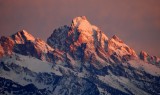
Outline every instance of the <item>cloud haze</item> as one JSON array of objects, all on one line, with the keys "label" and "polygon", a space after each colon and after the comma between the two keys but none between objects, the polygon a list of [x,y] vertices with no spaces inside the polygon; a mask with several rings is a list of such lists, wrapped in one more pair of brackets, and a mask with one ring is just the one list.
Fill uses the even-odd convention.
[{"label": "cloud haze", "polygon": [[41,38],[45,40],[49,37],[54,29],[60,26],[65,25],[70,25],[72,19],[77,16],[85,15],[91,23],[99,27],[103,31],[110,37],[115,34],[121,38],[126,43],[137,51],[144,50],[150,54],[160,56],[160,5],[160,0],[0,0],[0,35],[8,36],[22,29],[26,29],[27,30],[36,37]]}]

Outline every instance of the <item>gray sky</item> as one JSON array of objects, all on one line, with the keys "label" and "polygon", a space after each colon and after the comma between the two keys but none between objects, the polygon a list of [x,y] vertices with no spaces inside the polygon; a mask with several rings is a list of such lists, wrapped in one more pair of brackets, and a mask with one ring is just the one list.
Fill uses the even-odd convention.
[{"label": "gray sky", "polygon": [[138,52],[142,50],[146,51],[152,55],[156,55],[160,57],[160,0],[0,0],[0,36],[5,35],[3,36],[8,36],[20,30],[24,29],[26,30],[36,37],[43,38],[41,39],[45,40],[50,36],[54,29],[64,25],[71,25],[71,20],[75,17],[84,15],[93,24],[99,27],[103,31],[104,31],[106,35],[110,37],[115,34],[120,38],[127,44]]}]

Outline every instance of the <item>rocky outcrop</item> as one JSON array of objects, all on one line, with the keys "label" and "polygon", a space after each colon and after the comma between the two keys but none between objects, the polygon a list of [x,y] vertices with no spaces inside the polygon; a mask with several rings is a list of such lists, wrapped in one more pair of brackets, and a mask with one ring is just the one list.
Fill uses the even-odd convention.
[{"label": "rocky outcrop", "polygon": [[140,59],[148,63],[160,66],[160,58],[159,58],[156,56],[152,56],[147,53],[148,52],[142,51],[141,51],[139,55]]},{"label": "rocky outcrop", "polygon": [[0,56],[8,55],[12,54],[14,45],[14,41],[9,37],[2,36],[0,39]]}]

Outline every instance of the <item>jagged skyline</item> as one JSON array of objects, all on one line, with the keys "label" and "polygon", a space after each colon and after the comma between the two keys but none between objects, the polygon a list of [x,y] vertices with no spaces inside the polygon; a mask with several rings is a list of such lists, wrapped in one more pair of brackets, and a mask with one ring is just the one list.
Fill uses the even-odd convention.
[{"label": "jagged skyline", "polygon": [[148,52],[152,55],[160,56],[159,51],[160,45],[158,44],[160,40],[159,36],[160,26],[160,5],[159,7],[160,2],[155,0],[151,1],[147,0],[137,1],[139,0],[129,1],[124,0],[122,1],[116,1],[111,0],[97,1],[90,0],[84,2],[83,0],[77,1],[70,0],[67,2],[61,1],[63,0],[57,1],[52,0],[50,1],[30,1],[32,0],[26,1],[9,1],[0,1],[1,4],[0,9],[1,13],[0,20],[0,35],[8,36],[20,30],[25,29],[35,36],[46,40],[48,36],[52,33],[53,30],[60,26],[65,24],[70,25],[72,19],[77,16],[85,15],[89,21],[93,24],[97,26],[103,31],[110,37],[114,35],[118,35],[122,40],[137,51],[144,50]]},{"label": "jagged skyline", "polygon": [[0,94],[12,94],[16,95],[19,94],[24,95],[28,94],[49,95],[102,95],[106,94],[117,95],[158,95],[160,87],[159,85],[160,68],[160,58],[153,56],[151,56],[144,52],[141,52],[140,56],[137,56],[134,50],[126,44],[119,37],[115,35],[111,38],[109,38],[97,27],[93,25],[89,22],[85,16],[81,16],[73,19],[71,26],[64,26],[57,29],[53,32],[47,40],[47,43],[39,38],[36,38],[31,34],[24,30],[18,32],[9,37],[4,36],[0,38],[0,83],[2,84]]}]

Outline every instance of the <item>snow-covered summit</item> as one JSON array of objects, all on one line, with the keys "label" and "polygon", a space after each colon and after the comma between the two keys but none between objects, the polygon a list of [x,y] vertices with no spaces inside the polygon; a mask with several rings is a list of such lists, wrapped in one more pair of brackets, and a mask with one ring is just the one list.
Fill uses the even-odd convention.
[{"label": "snow-covered summit", "polygon": [[15,95],[19,94],[24,95],[29,94],[40,93],[37,95],[54,95],[52,94],[61,95],[109,95],[159,95],[160,83],[160,66],[155,65],[158,61],[160,64],[160,59],[155,56],[151,56],[145,52],[140,52],[140,57],[139,59],[134,50],[123,42],[119,37],[115,35],[110,38],[96,26],[92,25],[86,18],[87,17],[81,16],[83,17],[77,17],[73,19],[71,26],[63,26],[57,29],[55,29],[51,36],[47,39],[47,43],[40,39],[34,37],[26,31],[22,30],[18,32],[10,37],[0,37],[0,84],[2,84],[0,94],[11,94]]},{"label": "snow-covered summit", "polygon": [[0,57],[1,57],[7,54],[7,55],[11,55],[13,52],[18,53],[23,55],[27,55],[35,57],[39,59],[44,60],[51,62],[54,59],[50,58],[53,56],[53,51],[55,50],[51,47],[44,41],[38,38],[36,38],[30,34],[30,33],[25,30],[21,30],[14,34],[9,37],[4,37],[3,35],[0,39]]},{"label": "snow-covered summit", "polygon": [[79,17],[75,17],[72,21],[71,26],[76,27],[80,26],[82,24],[87,25],[88,24],[89,25],[90,24],[85,16],[81,16]]},{"label": "snow-covered summit", "polygon": [[15,41],[15,44],[30,44],[28,43],[33,44],[34,44],[34,47],[39,50],[41,50],[45,53],[49,52],[47,51],[51,51],[54,49],[52,48],[44,41],[39,38],[35,38],[35,37],[25,30],[20,30],[22,31],[19,31],[10,37]]},{"label": "snow-covered summit", "polygon": [[84,32],[88,32],[92,34],[91,31],[95,30],[96,32],[98,29],[99,28],[91,24],[85,16],[78,16],[80,17],[76,17],[72,20],[71,27],[73,28],[77,28],[75,29],[79,30],[80,33],[81,31]]},{"label": "snow-covered summit", "polygon": [[114,35],[110,40],[109,38],[108,45],[108,50],[110,54],[118,57],[118,61],[120,59],[128,60],[135,57],[136,59],[137,55],[136,52],[130,47],[123,42],[118,36]]},{"label": "snow-covered summit", "polygon": [[[128,46],[119,38],[115,35],[111,38],[109,39],[104,32],[100,30],[97,26],[93,25],[89,22],[85,16],[81,16],[79,17],[75,17],[72,21],[71,26],[66,26],[55,29],[51,36],[47,39],[48,44],[52,47],[55,48],[57,48],[63,51],[65,51],[72,55],[75,58],[79,58],[83,56],[84,60],[89,59],[94,56],[95,56],[96,61],[97,60],[101,58],[103,59],[101,60],[107,60],[108,58],[116,53],[118,55],[114,56],[121,61],[121,59],[129,60],[132,57],[137,57],[137,56],[134,50]],[[112,59],[115,60],[115,58]]]},{"label": "snow-covered summit", "polygon": [[15,34],[11,36],[15,42],[15,43],[19,44],[23,44],[27,41],[33,41],[31,42],[35,41],[35,38],[25,30],[22,30],[20,31]]}]

